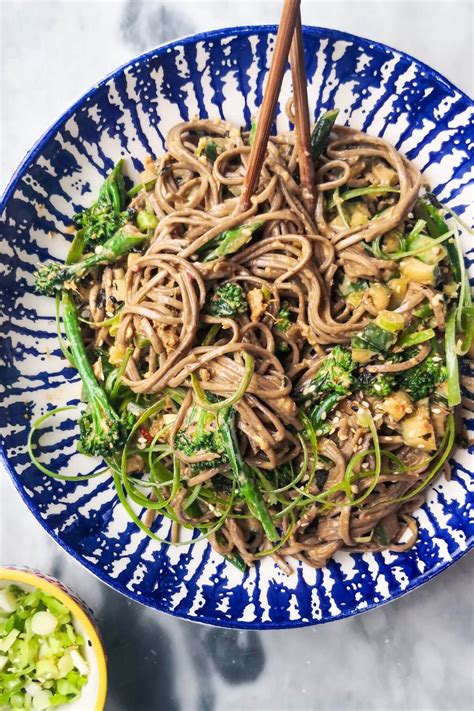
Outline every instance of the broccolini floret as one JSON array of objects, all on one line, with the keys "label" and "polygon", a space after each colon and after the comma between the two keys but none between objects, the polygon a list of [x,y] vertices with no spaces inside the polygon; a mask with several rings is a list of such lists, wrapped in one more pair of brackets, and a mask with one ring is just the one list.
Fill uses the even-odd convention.
[{"label": "broccolini floret", "polygon": [[323,394],[329,393],[334,393],[342,396],[348,394],[354,382],[354,378],[353,371],[356,366],[352,359],[351,352],[347,349],[341,346],[336,346],[325,360],[314,378],[304,386],[301,392],[301,400],[306,401],[308,400],[313,401]]},{"label": "broccolini floret", "polygon": [[38,292],[44,295],[53,296],[62,290],[66,282],[76,282],[81,280],[91,268],[115,261],[141,244],[147,237],[131,225],[127,225],[114,234],[105,244],[98,246],[95,251],[81,261],[70,264],[63,264],[56,262],[49,262],[41,266],[36,273],[35,287]]},{"label": "broccolini floret", "polygon": [[217,288],[211,297],[207,307],[208,313],[215,316],[232,317],[244,314],[247,310],[248,306],[243,289],[237,284],[230,282],[226,282]]},{"label": "broccolini floret", "polygon": [[213,430],[198,433],[188,434],[184,432],[178,432],[174,439],[174,445],[175,449],[181,451],[188,457],[192,457],[198,454],[207,453],[219,455],[211,459],[192,464],[192,470],[197,472],[203,470],[216,467],[228,462],[227,458],[225,454],[222,439],[219,430]]},{"label": "broccolini floret", "polygon": [[352,359],[351,352],[342,346],[336,346],[324,361],[314,378],[303,386],[300,392],[296,397],[300,404],[307,406],[312,405],[311,419],[317,433],[321,434],[331,429],[326,417],[342,397],[349,395],[355,381],[353,372],[356,366]]},{"label": "broccolini floret", "polygon": [[104,244],[122,226],[131,219],[131,214],[125,209],[128,201],[122,170],[123,161],[120,160],[106,179],[101,188],[96,202],[90,207],[74,216],[74,223],[76,228],[82,230],[85,245],[92,244],[97,245]]},{"label": "broccolini floret", "polygon": [[398,387],[405,390],[410,396],[415,401],[428,397],[432,394],[438,384],[444,382],[447,378],[447,369],[440,359],[438,361],[439,356],[434,355],[428,357],[418,365],[408,370],[401,373],[398,378]]},{"label": "broccolini floret", "polygon": [[394,374],[386,373],[371,374],[367,370],[363,369],[359,374],[356,380],[356,388],[362,391],[369,396],[386,397],[397,388],[397,379]]}]

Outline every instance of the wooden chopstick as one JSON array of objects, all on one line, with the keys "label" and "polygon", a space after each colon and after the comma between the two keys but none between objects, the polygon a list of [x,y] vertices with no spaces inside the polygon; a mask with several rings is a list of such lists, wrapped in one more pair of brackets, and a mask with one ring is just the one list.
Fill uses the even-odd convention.
[{"label": "wooden chopstick", "polygon": [[304,47],[300,11],[298,10],[294,35],[290,53],[295,111],[295,123],[300,179],[302,190],[303,203],[310,216],[314,218],[315,199],[314,194],[314,168],[311,153],[311,145],[309,112],[307,90],[307,80],[304,63]]},{"label": "wooden chopstick", "polygon": [[250,199],[253,193],[259,177],[265,156],[269,136],[274,119],[275,111],[294,33],[301,0],[285,0],[282,12],[276,40],[275,50],[261,107],[258,116],[255,138],[252,145],[238,209],[244,211],[248,210],[251,204]]}]

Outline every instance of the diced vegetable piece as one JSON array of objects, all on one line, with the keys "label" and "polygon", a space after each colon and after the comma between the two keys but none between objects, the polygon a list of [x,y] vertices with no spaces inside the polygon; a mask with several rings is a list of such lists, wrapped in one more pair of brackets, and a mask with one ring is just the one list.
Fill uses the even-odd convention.
[{"label": "diced vegetable piece", "polygon": [[406,348],[421,344],[435,337],[435,333],[433,329],[429,328],[424,330],[418,331],[412,333],[408,333],[402,334],[399,338],[396,345],[401,347]]},{"label": "diced vegetable piece", "polygon": [[74,663],[70,653],[67,653],[60,657],[57,663],[58,671],[61,676],[65,676],[74,669]]},{"label": "diced vegetable piece", "polygon": [[364,293],[360,291],[355,291],[348,294],[346,298],[348,303],[352,305],[356,309],[361,303],[364,296]]},{"label": "diced vegetable piece", "polygon": [[410,250],[420,250],[426,247],[424,250],[419,252],[417,256],[423,262],[434,265],[437,264],[447,256],[446,250],[442,244],[435,244],[431,238],[423,234],[419,234],[414,239],[409,242],[409,246]]},{"label": "diced vegetable piece", "polygon": [[391,311],[385,310],[381,310],[378,314],[374,322],[383,329],[395,333],[401,331],[405,326],[405,318],[403,314]]},{"label": "diced vegetable piece", "polygon": [[374,322],[369,322],[362,332],[359,337],[353,337],[351,343],[352,347],[361,348],[383,352],[388,351],[395,342],[397,337],[395,333],[392,333],[382,328]]},{"label": "diced vegetable piece", "polygon": [[37,695],[42,689],[42,687],[40,683],[33,681],[31,681],[25,685],[24,689],[27,694],[33,697]]},{"label": "diced vegetable piece", "polygon": [[0,652],[8,652],[13,645],[15,641],[19,634],[19,629],[11,629],[9,633],[0,641]]},{"label": "diced vegetable piece", "polygon": [[35,711],[42,711],[51,707],[51,692],[48,690],[42,690],[36,694],[33,698],[32,706]]},{"label": "diced vegetable piece", "polygon": [[393,309],[398,308],[402,303],[407,291],[408,287],[408,281],[405,276],[400,276],[402,277],[391,279],[387,285],[391,289],[390,304],[390,308]]},{"label": "diced vegetable piece", "polygon": [[385,285],[381,284],[371,284],[369,288],[366,293],[369,295],[374,305],[377,310],[383,310],[388,308],[390,297],[390,291]]},{"label": "diced vegetable piece", "polygon": [[350,227],[353,228],[365,225],[371,219],[371,215],[369,210],[367,206],[364,202],[357,202],[354,206],[350,213]]},{"label": "diced vegetable piece", "polygon": [[435,265],[427,264],[414,257],[409,257],[400,261],[400,271],[404,277],[415,282],[427,285],[435,285]]},{"label": "diced vegetable piece", "polygon": [[404,416],[413,412],[413,405],[408,395],[403,391],[397,391],[383,400],[378,407],[384,412],[392,417],[397,422],[403,418]]},{"label": "diced vegetable piece", "polygon": [[360,364],[364,364],[368,363],[375,354],[375,352],[371,350],[363,348],[353,348],[351,349],[353,361]]},{"label": "diced vegetable piece", "polygon": [[36,670],[37,678],[42,681],[57,678],[58,674],[58,669],[53,659],[48,658],[39,660],[37,666]]},{"label": "diced vegetable piece", "polygon": [[0,610],[8,614],[9,614],[15,611],[17,606],[16,601],[16,597],[8,588],[0,590]]},{"label": "diced vegetable piece", "polygon": [[158,219],[154,212],[150,211],[140,210],[136,218],[136,224],[138,228],[141,232],[145,232],[148,230],[154,230],[158,224]]},{"label": "diced vegetable piece", "polygon": [[418,407],[413,415],[402,420],[401,425],[401,432],[405,445],[428,451],[434,451],[436,448],[436,443],[433,425],[429,415],[429,411],[426,403],[422,403]]},{"label": "diced vegetable piece", "polygon": [[31,618],[31,627],[34,634],[45,636],[52,634],[56,629],[58,622],[55,616],[47,611],[39,611]]},{"label": "diced vegetable piece", "polygon": [[89,672],[89,665],[78,651],[73,648],[70,653],[71,658],[75,666],[82,675],[87,675]]}]

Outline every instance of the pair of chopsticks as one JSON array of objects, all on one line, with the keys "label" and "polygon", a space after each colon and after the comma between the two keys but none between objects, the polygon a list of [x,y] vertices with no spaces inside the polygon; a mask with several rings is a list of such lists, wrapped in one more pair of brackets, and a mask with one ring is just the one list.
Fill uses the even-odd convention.
[{"label": "pair of chopsticks", "polygon": [[310,128],[307,92],[307,82],[304,64],[304,50],[299,0],[285,0],[278,30],[274,54],[263,100],[258,117],[255,137],[252,145],[239,206],[242,212],[250,208],[252,195],[257,184],[265,156],[266,150],[288,57],[290,54],[295,112],[295,120],[300,178],[304,206],[312,217],[314,212],[314,171],[310,147]]}]

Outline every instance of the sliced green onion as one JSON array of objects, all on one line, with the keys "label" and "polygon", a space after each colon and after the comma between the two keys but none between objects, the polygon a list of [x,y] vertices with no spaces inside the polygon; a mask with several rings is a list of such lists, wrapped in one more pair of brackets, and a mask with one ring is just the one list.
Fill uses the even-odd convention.
[{"label": "sliced green onion", "polygon": [[375,322],[381,328],[392,333],[395,333],[400,331],[404,328],[405,324],[405,318],[403,314],[393,311],[383,310],[378,313],[376,317]]},{"label": "sliced green onion", "polygon": [[28,436],[27,443],[27,450],[30,458],[35,467],[43,473],[51,478],[63,481],[70,481],[75,482],[88,480],[102,475],[108,472],[108,467],[86,475],[78,475],[74,476],[62,475],[49,469],[41,463],[33,451],[33,438],[36,431],[41,428],[44,422],[50,418],[62,412],[73,410],[77,410],[78,406],[74,405],[72,406],[66,406],[50,410],[45,414],[32,423]]},{"label": "sliced green onion", "polygon": [[151,190],[154,186],[156,182],[157,178],[151,180],[146,183],[140,183],[131,188],[127,193],[128,197],[132,197],[136,195],[143,190],[147,192]]},{"label": "sliced green onion", "polygon": [[237,403],[244,395],[250,383],[254,373],[255,363],[254,358],[248,353],[244,351],[243,355],[244,363],[244,371],[241,382],[233,395],[228,398],[215,403],[209,401],[195,373],[191,373],[191,380],[197,403],[205,410],[216,413]]},{"label": "sliced green onion", "polygon": [[[453,230],[450,231],[435,239],[431,239],[431,243],[429,246],[425,245],[415,249],[399,252],[388,253],[378,250],[378,258],[390,260],[400,260],[409,257],[416,256],[422,254],[435,246],[444,242],[450,238],[455,234]],[[373,241],[377,243],[377,240]]]},{"label": "sliced green onion", "polygon": [[400,254],[406,252],[406,241],[404,235],[399,231],[389,233],[398,239],[399,248],[396,252],[392,253],[388,253],[382,250],[383,241],[388,235],[380,235],[373,241],[371,245],[367,245],[377,259],[389,259],[389,254]]},{"label": "sliced green onion", "polygon": [[73,357],[71,352],[62,336],[61,327],[61,295],[62,294],[58,293],[55,298],[55,318],[57,334],[59,345],[64,357],[68,360],[70,364],[74,367]]},{"label": "sliced green onion", "polygon": [[445,335],[445,341],[446,363],[448,375],[447,384],[448,382],[448,403],[449,407],[454,407],[461,403],[461,395],[459,377],[458,359],[456,351],[456,310],[452,310],[447,319]]},{"label": "sliced green onion", "polygon": [[89,667],[84,657],[85,640],[76,629],[70,612],[66,606],[52,596],[39,589],[27,591],[13,584],[0,591],[0,597],[12,602],[0,615],[0,706],[6,709],[23,709],[27,711],[51,708],[57,698],[65,707],[79,698],[82,688],[87,682]]},{"label": "sliced green onion", "polygon": [[398,339],[396,345],[405,348],[421,344],[435,337],[435,331],[431,328],[426,329],[412,333],[408,333],[402,334]]},{"label": "sliced green onion", "polygon": [[368,186],[345,191],[346,192],[341,193],[338,192],[336,197],[336,190],[334,196],[327,204],[327,209],[330,210],[337,206],[338,201],[342,203],[353,199],[367,195],[378,195],[388,193],[398,193],[400,192],[399,188],[393,188],[389,186]]},{"label": "sliced green onion", "polygon": [[418,219],[414,226],[410,232],[406,237],[406,243],[408,248],[410,248],[416,239],[423,231],[426,225],[426,221],[422,219]]},{"label": "sliced green onion", "polygon": [[347,218],[347,216],[343,207],[343,201],[340,195],[339,188],[338,186],[334,191],[334,195],[333,202],[336,209],[341,220],[346,229],[350,229],[350,224]]}]

